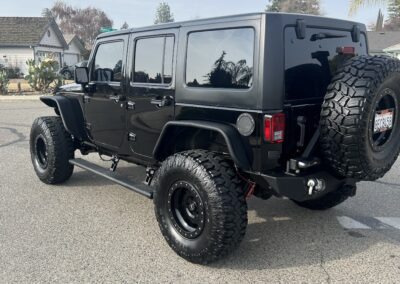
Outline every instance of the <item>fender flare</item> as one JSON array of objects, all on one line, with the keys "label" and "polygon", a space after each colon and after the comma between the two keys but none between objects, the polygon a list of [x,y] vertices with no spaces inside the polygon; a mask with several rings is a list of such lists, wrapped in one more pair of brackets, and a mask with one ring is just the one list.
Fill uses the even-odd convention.
[{"label": "fender flare", "polygon": [[242,170],[251,170],[252,158],[252,153],[249,146],[234,126],[227,124],[214,122],[185,120],[186,121],[171,121],[166,124],[163,129],[154,148],[153,155],[156,160],[162,161],[168,156],[168,152],[165,147],[168,143],[169,138],[174,135],[174,129],[185,127],[195,128],[214,131],[222,135],[226,143],[230,155],[235,164]]},{"label": "fender flare", "polygon": [[81,107],[77,100],[69,99],[63,96],[56,95],[54,96],[44,96],[40,97],[41,101],[48,106],[57,109],[62,119],[66,131],[72,135],[80,140],[87,140],[87,136],[86,132],[84,128],[84,119]]}]

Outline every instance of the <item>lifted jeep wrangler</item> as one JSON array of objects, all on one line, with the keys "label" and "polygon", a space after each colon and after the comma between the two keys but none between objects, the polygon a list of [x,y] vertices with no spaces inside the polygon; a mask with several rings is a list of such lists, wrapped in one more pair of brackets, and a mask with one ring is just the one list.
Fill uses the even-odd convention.
[{"label": "lifted jeep wrangler", "polygon": [[[356,182],[363,180],[377,180],[391,168],[400,151],[400,62],[393,58],[369,55],[365,26],[359,23],[304,15],[267,13],[258,13],[160,25],[100,34],[86,67],[75,68],[76,83],[64,86],[55,95],[40,98],[45,104],[55,109],[56,117],[39,117],[33,123],[30,139],[31,158],[37,175],[46,184],[58,184],[70,179],[75,165],[90,171],[155,200],[155,212],[162,234],[175,252],[192,263],[208,263],[221,258],[238,246],[245,234],[247,219],[246,198],[253,194],[259,198],[286,197],[307,209],[324,210],[339,204],[356,193]],[[147,167],[147,183],[131,181],[115,172],[119,159]],[[85,160],[73,158],[77,149],[84,155],[91,152],[110,157],[111,169],[104,169]]]}]

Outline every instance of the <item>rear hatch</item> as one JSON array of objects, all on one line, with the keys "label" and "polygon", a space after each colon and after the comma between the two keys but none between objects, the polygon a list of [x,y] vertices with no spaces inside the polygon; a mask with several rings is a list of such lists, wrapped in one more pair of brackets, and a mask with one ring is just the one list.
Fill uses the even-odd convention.
[{"label": "rear hatch", "polygon": [[[357,27],[350,29],[331,28],[314,26],[301,26],[301,22],[296,26],[288,26],[284,28],[285,66],[285,91],[284,110],[287,117],[286,139],[284,145],[284,160],[298,156],[302,153],[318,126],[321,107],[328,86],[337,70],[345,61],[354,56],[367,54],[367,41],[364,33],[360,33]],[[301,139],[301,129],[304,128],[304,139]]]}]

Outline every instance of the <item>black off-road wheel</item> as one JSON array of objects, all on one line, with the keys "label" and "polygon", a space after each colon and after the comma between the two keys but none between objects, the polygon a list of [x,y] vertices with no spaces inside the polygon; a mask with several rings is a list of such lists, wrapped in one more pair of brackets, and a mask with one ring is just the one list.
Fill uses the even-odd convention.
[{"label": "black off-road wheel", "polygon": [[194,150],[176,154],[166,159],[156,174],[154,180],[155,193],[154,195],[155,213],[162,233],[169,245],[176,253],[190,262],[204,264],[218,260],[234,250],[240,243],[244,237],[247,224],[247,206],[245,198],[245,186],[242,180],[238,177],[232,162],[221,154],[202,150]]},{"label": "black off-road wheel", "polygon": [[332,169],[339,176],[372,181],[382,177],[392,166],[396,160],[400,150],[400,60],[384,56],[360,56],[352,59],[345,63],[338,71],[328,89],[322,108],[320,125],[321,129],[321,146],[326,165]]},{"label": "black off-road wheel", "polygon": [[47,184],[59,184],[64,182],[70,178],[73,172],[74,167],[69,162],[70,159],[74,158],[74,149],[72,137],[65,129],[62,121],[60,117],[39,117],[33,123],[30,135],[30,147],[31,159],[36,173],[41,181]]},{"label": "black off-road wheel", "polygon": [[64,71],[62,74],[63,76],[66,80],[70,80],[73,79],[73,75],[70,71],[66,70],[68,71]]}]

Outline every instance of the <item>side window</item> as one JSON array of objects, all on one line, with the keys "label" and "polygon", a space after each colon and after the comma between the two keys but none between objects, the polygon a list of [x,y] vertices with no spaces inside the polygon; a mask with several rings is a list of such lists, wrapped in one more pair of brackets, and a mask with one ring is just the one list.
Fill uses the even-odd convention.
[{"label": "side window", "polygon": [[251,88],[253,81],[254,42],[254,30],[251,28],[238,28],[236,29],[229,29],[208,31],[194,32],[189,34],[188,41],[186,76],[186,85],[193,87],[223,88],[244,89]]},{"label": "side window", "polygon": [[147,38],[136,40],[134,75],[133,81],[137,83],[166,84],[170,84],[172,82],[173,64],[174,37],[156,37],[154,38]]},{"label": "side window", "polygon": [[94,81],[106,82],[121,81],[122,77],[123,47],[123,41],[119,41],[117,42],[103,43],[99,45],[95,56],[93,68],[92,77]]}]

